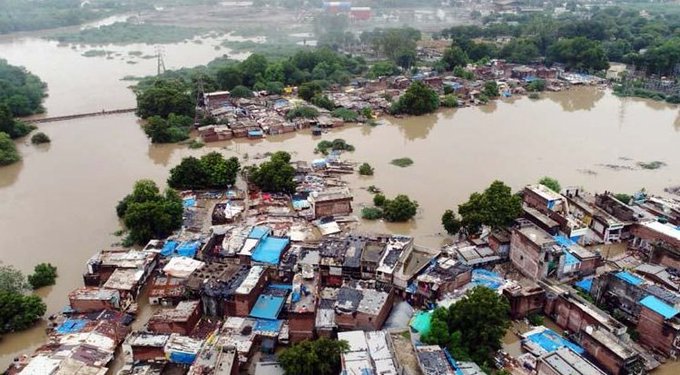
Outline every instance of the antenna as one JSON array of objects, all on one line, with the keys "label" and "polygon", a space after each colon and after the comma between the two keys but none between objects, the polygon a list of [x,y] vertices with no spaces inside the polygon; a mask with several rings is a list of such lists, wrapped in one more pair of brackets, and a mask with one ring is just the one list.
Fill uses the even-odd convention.
[{"label": "antenna", "polygon": [[155,49],[156,54],[157,58],[157,75],[159,76],[164,73],[165,73],[166,70],[164,62],[164,53],[165,55],[164,47],[160,46],[156,46]]}]

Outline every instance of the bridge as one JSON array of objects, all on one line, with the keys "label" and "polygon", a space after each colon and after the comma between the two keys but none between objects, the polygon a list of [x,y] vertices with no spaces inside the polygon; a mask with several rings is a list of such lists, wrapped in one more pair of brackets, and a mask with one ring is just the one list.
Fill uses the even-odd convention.
[{"label": "bridge", "polygon": [[28,123],[35,123],[33,124],[41,123],[56,122],[89,117],[93,117],[110,115],[135,112],[137,108],[126,108],[124,109],[108,110],[104,110],[97,112],[84,113],[68,115],[60,116],[49,117],[30,119],[23,120]]}]

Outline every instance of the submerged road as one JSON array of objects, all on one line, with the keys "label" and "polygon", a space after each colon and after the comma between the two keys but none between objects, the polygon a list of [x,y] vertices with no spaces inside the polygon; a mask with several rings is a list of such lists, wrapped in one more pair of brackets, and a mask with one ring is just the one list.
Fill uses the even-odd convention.
[{"label": "submerged road", "polygon": [[136,108],[125,108],[127,109],[105,110],[95,112],[76,114],[60,116],[39,118],[29,119],[23,120],[29,123],[42,123],[63,121],[82,118],[88,117],[103,116],[117,114],[128,113],[136,111]]}]

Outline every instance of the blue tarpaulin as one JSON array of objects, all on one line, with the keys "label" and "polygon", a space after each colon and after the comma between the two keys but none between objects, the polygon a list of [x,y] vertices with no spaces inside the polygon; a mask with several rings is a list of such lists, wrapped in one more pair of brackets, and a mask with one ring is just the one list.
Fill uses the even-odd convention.
[{"label": "blue tarpaulin", "polygon": [[183,207],[185,208],[192,207],[196,206],[196,198],[194,197],[183,198]]},{"label": "blue tarpaulin", "polygon": [[169,357],[170,361],[170,362],[180,364],[192,364],[196,358],[196,354],[192,353],[178,352],[171,352]]},{"label": "blue tarpaulin", "polygon": [[257,319],[256,319],[256,323],[254,329],[255,331],[268,332],[279,332],[283,324],[282,320]]},{"label": "blue tarpaulin", "polygon": [[637,286],[642,284],[643,280],[640,278],[631,274],[630,273],[625,271],[621,271],[616,274],[616,277],[632,285]]},{"label": "blue tarpaulin", "polygon": [[565,265],[569,266],[574,265],[580,263],[580,260],[567,250],[563,248],[563,252],[565,256]]},{"label": "blue tarpaulin", "polygon": [[60,334],[66,334],[79,332],[85,327],[89,320],[79,319],[68,319],[62,323],[56,330]]},{"label": "blue tarpaulin", "polygon": [[200,247],[200,242],[198,241],[194,241],[190,242],[184,242],[179,246],[177,247],[176,252],[179,256],[182,256],[191,258],[195,257],[195,256],[197,252]]},{"label": "blue tarpaulin", "polygon": [[261,239],[268,235],[270,231],[270,228],[265,226],[256,226],[251,230],[248,236],[248,238],[257,239]]},{"label": "blue tarpaulin", "polygon": [[175,250],[178,244],[176,241],[169,240],[167,241],[166,241],[162,249],[161,250],[161,255],[166,256],[166,257],[171,255]]},{"label": "blue tarpaulin", "polygon": [[563,347],[567,347],[579,354],[584,354],[585,350],[581,347],[566,339],[550,329],[546,329],[540,332],[529,335],[526,339],[538,345],[547,352],[552,352]]},{"label": "blue tarpaulin", "polygon": [[472,278],[471,283],[475,286],[484,286],[491,289],[496,290],[502,286],[504,282],[503,278],[497,273],[483,269],[474,269],[472,272]]},{"label": "blue tarpaulin", "polygon": [[649,295],[641,300],[640,304],[661,315],[666,319],[669,319],[680,313],[679,311],[653,295]]},{"label": "blue tarpaulin", "polygon": [[281,255],[288,245],[290,241],[288,238],[266,237],[265,239],[261,240],[253,252],[251,258],[253,261],[271,264],[278,264]]},{"label": "blue tarpaulin", "polygon": [[260,295],[257,300],[250,313],[250,316],[254,318],[273,320],[277,319],[278,316],[283,306],[285,301],[283,297],[274,296],[268,295]]},{"label": "blue tarpaulin", "polygon": [[576,245],[571,239],[563,235],[556,235],[552,238],[561,246],[566,247],[568,248],[572,246]]},{"label": "blue tarpaulin", "polygon": [[592,278],[585,278],[575,283],[575,286],[587,292],[590,292],[591,288],[592,288],[593,280]]}]

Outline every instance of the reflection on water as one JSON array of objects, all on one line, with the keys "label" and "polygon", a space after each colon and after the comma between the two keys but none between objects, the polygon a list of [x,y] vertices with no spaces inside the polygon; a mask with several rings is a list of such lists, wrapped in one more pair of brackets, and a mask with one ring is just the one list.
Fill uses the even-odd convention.
[{"label": "reflection on water", "polygon": [[579,111],[588,111],[593,109],[600,99],[601,100],[604,96],[604,91],[595,89],[591,87],[575,87],[567,95],[546,95],[546,97],[560,105],[564,111],[570,112]]},{"label": "reflection on water", "polygon": [[478,107],[481,112],[483,113],[490,114],[492,113],[497,109],[498,103],[497,101],[492,101],[484,105]]}]

